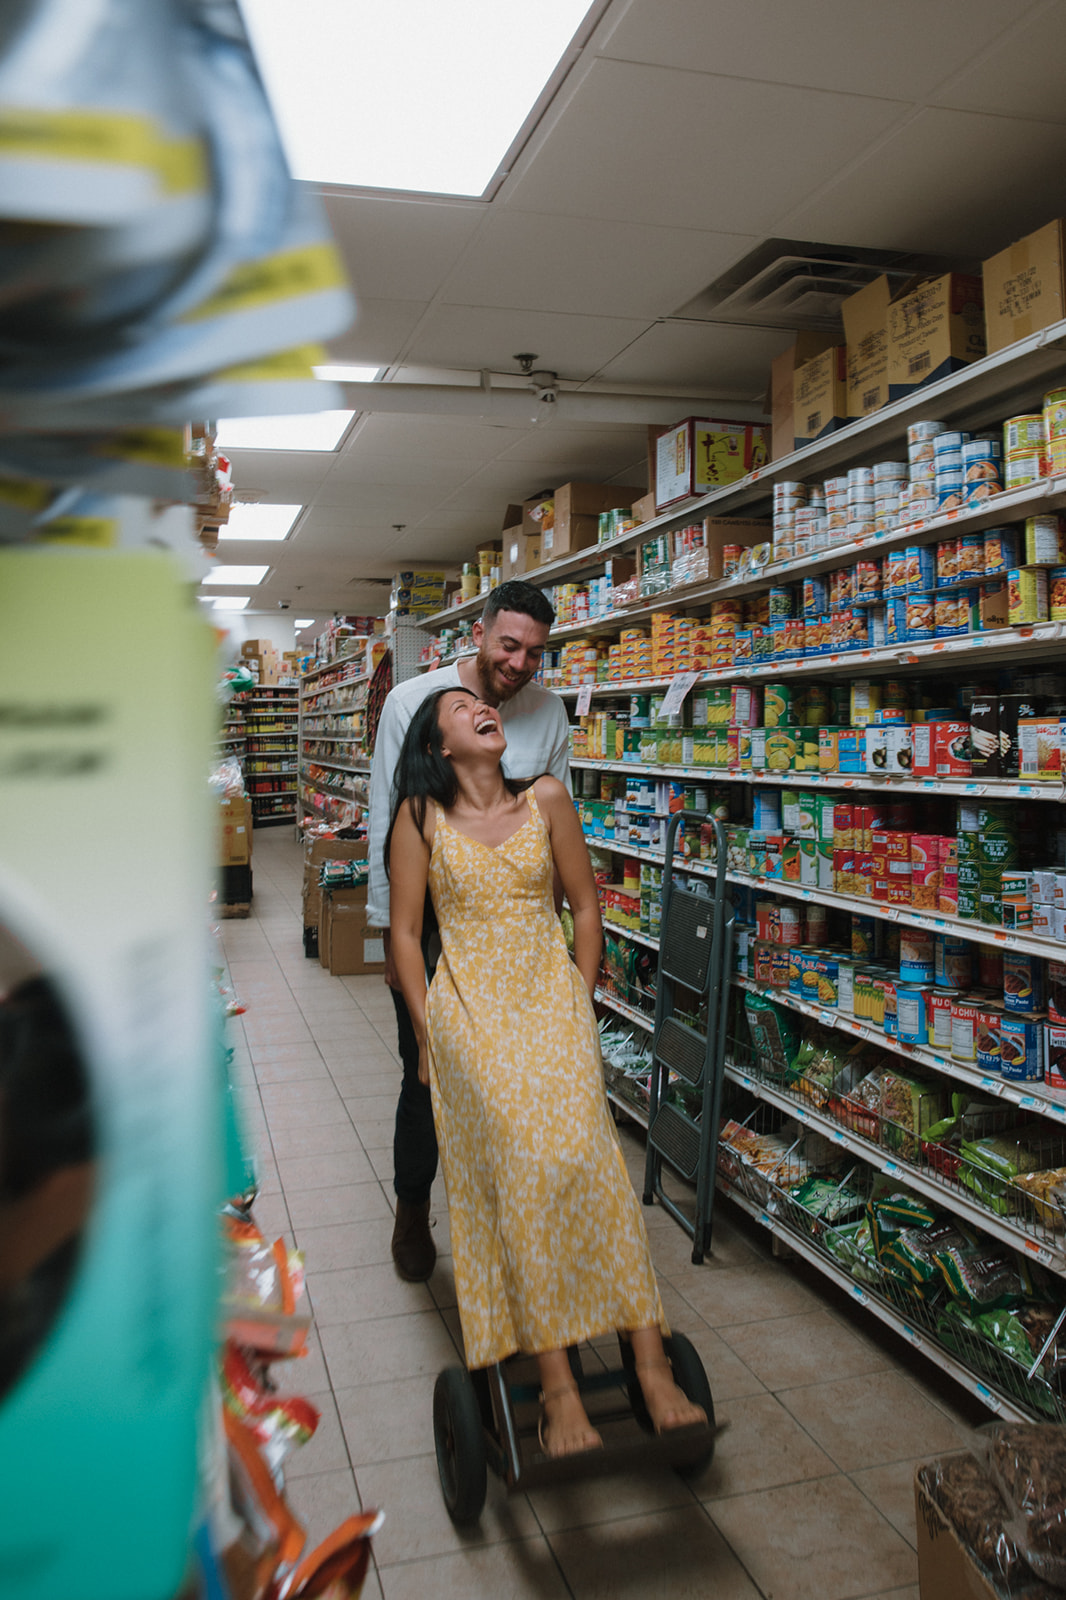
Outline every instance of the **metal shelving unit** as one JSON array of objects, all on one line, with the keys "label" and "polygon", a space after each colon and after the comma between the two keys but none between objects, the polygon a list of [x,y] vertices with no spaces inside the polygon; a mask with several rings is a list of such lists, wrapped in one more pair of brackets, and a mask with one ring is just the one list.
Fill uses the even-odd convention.
[{"label": "metal shelving unit", "polygon": [[[275,802],[295,796],[295,788],[283,783],[279,787],[256,792],[255,785],[265,778],[273,782],[295,778],[297,699],[297,688],[281,685],[274,687],[260,687],[241,696],[239,700],[244,711],[245,733],[246,784],[252,804],[254,827],[293,820],[294,806],[282,807]],[[258,760],[271,763],[272,770],[259,773],[249,770],[247,763]],[[275,765],[279,760],[292,762],[289,767]]]},{"label": "metal shelving unit", "polygon": [[[301,680],[298,737],[299,759],[299,826],[327,815],[327,808],[310,802],[308,795],[316,795],[337,803],[337,817],[343,816],[343,807],[354,802],[365,803],[365,786],[346,782],[349,776],[365,778],[369,775],[369,759],[356,759],[364,747],[362,734],[353,730],[353,718],[361,721],[371,675],[366,672],[349,670],[358,663],[341,661],[314,669]],[[312,767],[344,775],[341,787],[334,787],[311,774]]]}]

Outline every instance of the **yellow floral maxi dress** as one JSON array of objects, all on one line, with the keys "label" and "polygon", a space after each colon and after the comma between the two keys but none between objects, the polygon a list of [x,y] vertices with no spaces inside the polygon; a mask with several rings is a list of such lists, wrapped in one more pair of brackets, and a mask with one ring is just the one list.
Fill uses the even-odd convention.
[{"label": "yellow floral maxi dress", "polygon": [[449,827],[439,805],[428,880],[440,928],[442,954],[426,1000],[432,1101],[448,1197],[457,1295],[468,1366],[477,1369],[519,1351],[536,1354],[621,1328],[666,1327],[641,1214],[607,1108],[595,1016],[583,980],[569,957],[552,899],[553,864],[548,834],[529,790],[530,818],[509,840],[492,848]]}]

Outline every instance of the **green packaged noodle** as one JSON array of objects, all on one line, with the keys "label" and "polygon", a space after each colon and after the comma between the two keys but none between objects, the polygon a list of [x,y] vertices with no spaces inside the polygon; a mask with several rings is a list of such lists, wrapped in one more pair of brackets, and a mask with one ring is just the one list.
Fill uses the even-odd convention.
[{"label": "green packaged noodle", "polygon": [[875,1255],[868,1221],[864,1218],[858,1222],[846,1223],[825,1232],[823,1242],[826,1249],[850,1274],[856,1281],[877,1286],[881,1281],[881,1275]]},{"label": "green packaged noodle", "polygon": [[989,1248],[989,1242],[960,1224],[956,1230],[962,1240],[949,1240],[938,1249],[936,1259],[949,1293],[969,1308],[978,1311],[1010,1305],[1024,1296],[1027,1288],[1015,1259],[1003,1252]]},{"label": "green packaged noodle", "polygon": [[763,1068],[784,1075],[796,1051],[797,1045],[796,1027],[792,1019],[784,1009],[758,996],[745,994],[744,1007],[753,1049]]},{"label": "green packaged noodle", "polygon": [[852,1219],[863,1212],[865,1205],[864,1197],[833,1178],[821,1176],[813,1176],[791,1191],[792,1198],[808,1212],[830,1224]]}]

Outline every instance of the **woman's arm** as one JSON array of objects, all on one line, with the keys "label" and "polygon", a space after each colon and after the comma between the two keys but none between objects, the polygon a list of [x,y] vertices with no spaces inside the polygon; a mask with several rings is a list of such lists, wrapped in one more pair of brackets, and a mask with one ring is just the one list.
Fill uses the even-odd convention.
[{"label": "woman's arm", "polygon": [[588,851],[573,802],[563,785],[555,777],[539,778],[534,786],[537,802],[549,832],[554,863],[573,916],[575,961],[591,997],[594,993],[602,952],[603,939],[601,918],[594,877]]},{"label": "woman's arm", "polygon": [[[425,964],[421,946],[424,908],[431,846],[417,828],[409,802],[405,800],[398,813],[390,846],[390,917],[391,953],[398,983],[406,1003],[420,1051],[419,1077],[424,1084],[429,1081],[425,1010],[426,994]],[[434,819],[427,815],[427,831]]]}]

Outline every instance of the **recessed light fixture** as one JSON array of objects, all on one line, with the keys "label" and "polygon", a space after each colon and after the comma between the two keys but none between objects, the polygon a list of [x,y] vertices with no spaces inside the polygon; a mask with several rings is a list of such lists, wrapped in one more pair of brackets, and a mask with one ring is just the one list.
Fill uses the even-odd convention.
[{"label": "recessed light fixture", "polygon": [[217,443],[224,450],[319,451],[328,452],[336,449],[354,415],[351,410],[327,410],[302,414],[251,418],[221,419],[218,424]]},{"label": "recessed light fixture", "polygon": [[320,380],[336,382],[371,382],[376,381],[383,368],[366,366],[337,364],[312,367],[314,374]]},{"label": "recessed light fixture", "polygon": [[214,598],[213,610],[220,612],[233,612],[244,611],[250,602],[250,596],[220,596]]},{"label": "recessed light fixture", "polygon": [[[416,0],[321,0],[300,10],[300,26],[294,29],[292,0],[243,0],[242,9],[294,176],[309,182],[466,196],[482,196],[513,145],[590,9],[589,0],[451,0],[447,6]],[[403,93],[397,93],[397,64],[402,64]]]},{"label": "recessed light fixture", "polygon": [[237,503],[231,508],[228,522],[219,529],[219,539],[270,541],[281,541],[287,537],[302,509],[303,505],[258,503],[250,504]]},{"label": "recessed light fixture", "polygon": [[297,619],[294,623],[294,627],[296,631],[300,631],[312,625],[315,619],[311,618],[309,619]]},{"label": "recessed light fixture", "polygon": [[201,580],[204,586],[227,585],[258,585],[269,570],[269,565],[237,565],[217,564]]}]

